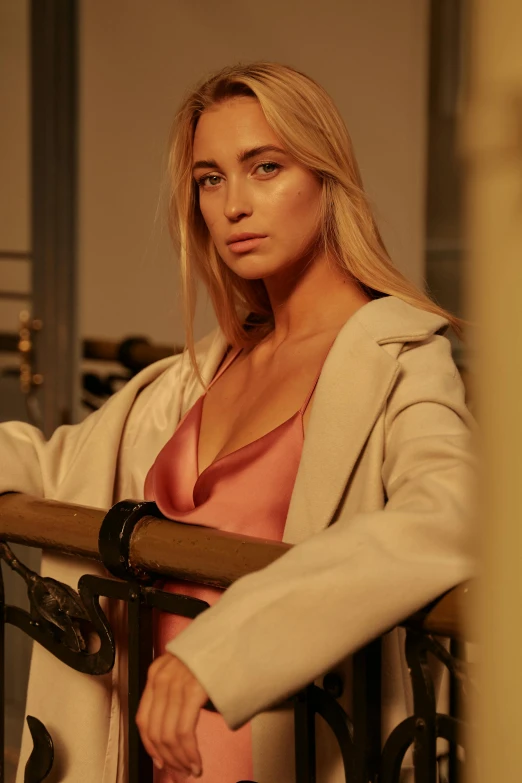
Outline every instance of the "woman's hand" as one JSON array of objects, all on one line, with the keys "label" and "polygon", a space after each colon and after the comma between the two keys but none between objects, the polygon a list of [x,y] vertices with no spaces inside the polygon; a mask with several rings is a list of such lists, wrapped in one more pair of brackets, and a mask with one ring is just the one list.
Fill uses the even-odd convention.
[{"label": "woman's hand", "polygon": [[198,749],[195,731],[201,709],[208,699],[208,695],[191,672],[180,660],[170,653],[166,653],[155,659],[149,668],[147,681],[136,717],[136,721],[144,746],[158,768],[166,768],[172,774],[183,778],[189,775],[200,776],[202,769],[201,757]]}]

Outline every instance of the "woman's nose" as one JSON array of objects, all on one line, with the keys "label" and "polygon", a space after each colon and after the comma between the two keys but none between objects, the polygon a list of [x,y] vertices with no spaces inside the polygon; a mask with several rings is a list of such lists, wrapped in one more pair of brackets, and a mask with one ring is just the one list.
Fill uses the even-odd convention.
[{"label": "woman's nose", "polygon": [[232,184],[228,183],[227,192],[224,209],[225,216],[233,221],[243,215],[250,215],[252,212],[252,204],[245,187],[238,184]]}]

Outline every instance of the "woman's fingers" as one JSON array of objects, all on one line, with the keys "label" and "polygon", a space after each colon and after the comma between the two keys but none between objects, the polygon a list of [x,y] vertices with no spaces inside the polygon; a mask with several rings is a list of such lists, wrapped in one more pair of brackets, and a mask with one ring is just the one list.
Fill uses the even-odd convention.
[{"label": "woman's fingers", "polygon": [[149,670],[149,674],[136,719],[144,745],[147,751],[161,766],[165,766],[174,780],[182,780],[186,774],[201,775],[202,764],[196,737],[196,728],[201,708],[206,703],[208,696],[202,687],[186,666],[174,656],[168,653],[155,660]]},{"label": "woman's fingers", "polygon": [[157,766],[161,766],[161,759],[150,736],[150,719],[151,713],[155,699],[154,686],[154,682],[155,676],[158,670],[163,667],[167,662],[158,657],[149,668],[146,685],[140,701],[139,707],[136,716],[136,722],[140,733],[141,739],[147,752],[153,759]]},{"label": "woman's fingers", "polygon": [[163,768],[167,763],[171,770],[180,773],[187,772],[187,767],[166,753],[161,739],[162,733],[163,719],[169,699],[168,677],[165,676],[165,668],[169,662],[167,658],[163,656],[155,660],[150,668],[147,681],[136,717],[136,720],[144,746],[158,768]]},{"label": "woman's fingers", "polygon": [[196,777],[201,774],[202,764],[196,737],[196,728],[202,704],[200,700],[206,701],[206,694],[200,695],[194,687],[185,685],[183,689],[179,710],[172,709],[170,702],[164,715],[163,729],[165,745],[168,746],[169,758],[183,764]]},{"label": "woman's fingers", "polygon": [[[183,675],[170,678],[170,682],[167,703],[162,719],[160,743],[157,747],[159,752],[166,763],[175,767],[180,764],[194,775],[199,776],[201,768],[201,759],[198,748],[195,731],[201,707],[206,702],[206,694],[191,674],[189,678]],[[178,668],[175,663],[172,671],[178,672]]]},{"label": "woman's fingers", "polygon": [[153,690],[153,696],[148,723],[148,737],[154,749],[154,757],[160,760],[162,766],[166,764],[179,772],[188,771],[188,767],[184,763],[179,753],[177,757],[171,753],[170,745],[165,730],[166,716],[170,713],[176,722],[180,706],[181,695],[175,682],[171,683],[171,680],[167,665],[157,672],[152,684]]},{"label": "woman's fingers", "polygon": [[196,729],[202,707],[206,702],[208,697],[206,693],[197,681],[186,684],[184,692],[184,708],[178,715],[177,736],[180,746],[184,749],[185,755],[190,761],[192,775],[199,776],[202,770],[202,761],[197,742]]}]

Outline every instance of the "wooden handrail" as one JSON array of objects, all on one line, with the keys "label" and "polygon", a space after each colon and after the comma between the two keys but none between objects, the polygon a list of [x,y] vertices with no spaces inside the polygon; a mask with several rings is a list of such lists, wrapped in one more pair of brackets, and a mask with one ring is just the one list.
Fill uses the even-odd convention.
[{"label": "wooden handrail", "polygon": [[[130,561],[133,567],[166,577],[194,581],[203,584],[225,588],[242,576],[257,571],[273,562],[291,548],[289,544],[224,532],[213,528],[186,524],[152,516],[145,516],[140,520],[130,539]],[[100,528],[106,514],[106,510],[38,498],[18,493],[0,494],[0,540],[56,551],[99,561],[98,540]],[[405,621],[403,625],[416,627],[433,634],[455,638],[464,638],[463,616],[470,599],[469,584],[463,584],[445,594],[441,599]]]},{"label": "wooden handrail", "polygon": [[[288,544],[223,532],[212,528],[187,524],[145,515],[135,529],[130,540],[130,561],[133,566],[156,574],[226,588],[243,575],[259,570],[275,560],[290,548]],[[96,560],[100,560],[98,545],[99,532],[106,510],[42,499],[19,493],[9,493],[0,496],[0,539]]]}]

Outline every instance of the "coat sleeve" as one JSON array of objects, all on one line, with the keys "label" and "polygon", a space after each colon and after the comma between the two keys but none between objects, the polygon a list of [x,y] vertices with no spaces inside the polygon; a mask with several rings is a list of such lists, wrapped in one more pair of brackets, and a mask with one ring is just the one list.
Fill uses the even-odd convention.
[{"label": "coat sleeve", "polygon": [[382,478],[387,500],[384,510],[342,515],[327,529],[298,544],[271,565],[234,583],[216,605],[202,614],[166,648],[191,669],[231,728],[237,728],[260,712],[291,695],[370,641],[475,572],[472,551],[473,490],[476,476],[473,437],[474,424],[465,405],[462,382],[448,352],[446,339],[436,336],[422,343],[409,344],[399,357],[401,371],[384,413],[385,439]]},{"label": "coat sleeve", "polygon": [[[39,429],[26,423],[15,421],[0,424],[0,493],[15,491],[47,498],[55,498],[66,482],[68,489],[62,499],[72,502],[93,504],[92,496],[103,497],[103,505],[109,505],[116,468],[118,450],[131,410],[134,415],[130,418],[139,420],[146,433],[150,418],[144,410],[156,386],[168,387],[168,397],[171,401],[169,414],[176,423],[184,394],[195,388],[194,394],[198,393],[199,386],[186,352],[151,364],[135,376],[97,411],[78,424],[60,426],[47,441]],[[219,329],[215,329],[196,343],[196,356],[204,376],[211,376],[222,357],[226,343]],[[97,466],[98,484],[104,482],[105,491],[93,493],[92,482],[87,482],[86,471],[92,479],[92,466]]]},{"label": "coat sleeve", "polygon": [[85,474],[96,464],[99,468],[99,482],[105,482],[109,490],[105,494],[109,499],[115,472],[118,450],[128,416],[145,387],[153,388],[170,370],[168,378],[174,385],[174,391],[182,389],[180,355],[150,365],[132,379],[97,411],[93,412],[80,424],[59,426],[48,440],[39,429],[25,422],[13,421],[0,424],[0,492],[20,492],[46,498],[56,498],[67,480],[71,488],[64,499],[74,503],[88,502],[92,490]]},{"label": "coat sleeve", "polygon": [[75,425],[65,425],[58,428],[47,441],[41,431],[28,423],[17,421],[8,422],[0,424],[0,493],[15,491],[25,493],[40,497],[53,497],[65,473],[74,462],[75,456],[95,429],[104,411],[102,409],[91,414],[83,423]]}]

